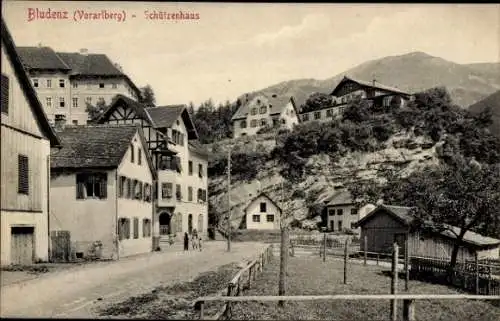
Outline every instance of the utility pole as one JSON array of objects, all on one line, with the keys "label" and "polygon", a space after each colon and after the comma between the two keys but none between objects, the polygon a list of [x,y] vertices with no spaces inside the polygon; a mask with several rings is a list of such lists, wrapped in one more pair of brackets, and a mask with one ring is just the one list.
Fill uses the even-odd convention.
[{"label": "utility pole", "polygon": [[228,161],[227,159],[228,165],[228,178],[227,176],[228,182],[228,209],[227,230],[227,251],[230,252],[231,250],[231,221],[230,223],[231,217],[231,194],[230,196],[231,190],[231,145],[228,150]]}]

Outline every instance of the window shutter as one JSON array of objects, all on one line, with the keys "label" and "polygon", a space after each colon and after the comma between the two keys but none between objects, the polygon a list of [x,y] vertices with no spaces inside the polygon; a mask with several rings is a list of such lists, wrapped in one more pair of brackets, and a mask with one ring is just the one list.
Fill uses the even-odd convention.
[{"label": "window shutter", "polygon": [[29,194],[29,168],[28,157],[24,155],[18,155],[18,193],[25,194]]},{"label": "window shutter", "polygon": [[84,199],[84,183],[82,182],[78,182],[77,180],[76,189],[76,198],[79,199]]},{"label": "window shutter", "polygon": [[2,74],[1,77],[1,112],[7,114],[8,114],[9,94],[9,79],[6,75]]}]

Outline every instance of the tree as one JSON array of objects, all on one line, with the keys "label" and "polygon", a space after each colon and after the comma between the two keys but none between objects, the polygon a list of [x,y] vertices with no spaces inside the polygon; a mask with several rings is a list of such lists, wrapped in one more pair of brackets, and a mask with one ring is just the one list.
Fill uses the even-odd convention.
[{"label": "tree", "polygon": [[303,112],[307,112],[329,107],[333,106],[333,97],[330,95],[322,93],[313,93],[313,94],[309,96],[303,106],[301,106]]},{"label": "tree", "polygon": [[464,158],[460,155],[456,155],[446,164],[427,168],[420,172],[415,172],[404,179],[396,176],[389,177],[386,184],[364,183],[365,188],[353,187],[349,188],[354,198],[364,197],[365,201],[374,202],[382,195],[385,202],[391,204],[414,207],[413,214],[415,218],[413,228],[419,228],[433,232],[439,232],[448,231],[455,236],[455,240],[449,265],[448,276],[452,279],[455,269],[459,250],[463,243],[465,234],[469,231],[486,232],[489,236],[500,237],[500,221],[498,213],[500,212],[500,164],[481,164],[474,160]]},{"label": "tree", "polygon": [[92,123],[96,121],[104,111],[107,107],[104,100],[99,100],[95,106],[91,105],[90,103],[86,103],[86,107],[85,111],[88,113],[90,121],[88,122]]},{"label": "tree", "polygon": [[141,88],[141,96],[139,102],[147,106],[148,107],[154,107],[156,103],[155,95],[153,90],[151,86],[149,84]]}]

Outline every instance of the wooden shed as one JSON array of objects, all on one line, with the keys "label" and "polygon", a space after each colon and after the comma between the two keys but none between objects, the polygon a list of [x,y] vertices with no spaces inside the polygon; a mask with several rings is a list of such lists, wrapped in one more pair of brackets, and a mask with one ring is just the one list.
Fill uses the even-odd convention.
[{"label": "wooden shed", "polygon": [[[400,247],[400,253],[403,254],[405,250],[404,244],[408,237],[408,250],[410,256],[439,258],[447,260],[451,258],[452,249],[456,241],[456,234],[460,233],[460,228],[448,226],[448,229],[438,232],[432,232],[419,227],[418,229],[412,228],[415,217],[411,215],[411,207],[406,207],[386,205],[380,205],[355,224],[361,228],[361,239],[367,238],[367,252],[387,253],[391,252],[393,243],[397,242]],[[479,259],[498,259],[500,250],[500,240],[480,235],[480,234],[468,231],[464,237],[463,244],[460,248],[457,259],[460,261],[475,259],[476,252]],[[364,249],[364,242],[361,242],[362,251]]]}]

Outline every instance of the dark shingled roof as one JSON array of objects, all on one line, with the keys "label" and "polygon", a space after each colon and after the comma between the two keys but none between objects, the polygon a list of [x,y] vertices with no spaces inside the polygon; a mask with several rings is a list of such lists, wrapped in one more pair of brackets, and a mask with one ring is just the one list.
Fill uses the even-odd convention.
[{"label": "dark shingled roof", "polygon": [[26,73],[14,42],[2,16],[1,21],[1,40],[2,46],[5,51],[8,58],[12,64],[14,72],[21,88],[35,117],[40,130],[44,133],[46,138],[49,139],[51,147],[56,147],[60,146],[60,141],[56,134],[50,125],[45,112],[39,100],[31,81]]},{"label": "dark shingled roof", "polygon": [[[407,226],[413,222],[415,218],[411,213],[412,207],[408,207],[388,205],[382,204],[377,207],[356,223],[356,226],[361,226],[379,212],[379,210],[384,209],[392,216]],[[500,244],[500,240],[495,238],[487,237],[471,231],[467,231],[464,236],[464,242],[477,246],[482,247],[492,246]],[[458,235],[460,232],[460,228],[453,226],[449,225],[445,225],[447,229],[440,232],[439,234],[443,236],[455,239],[456,237],[455,233]]]},{"label": "dark shingled roof", "polygon": [[48,47],[17,47],[20,56],[24,66],[28,69],[48,69],[67,70],[71,69],[58,55],[52,48]]},{"label": "dark shingled roof", "polygon": [[120,76],[123,74],[111,61],[106,55],[102,54],[93,54],[83,55],[79,53],[64,53],[58,52],[57,54],[71,69],[71,74],[88,75],[111,76]]},{"label": "dark shingled roof", "polygon": [[57,133],[62,141],[63,148],[59,150],[51,150],[51,168],[88,168],[103,167],[116,168],[121,162],[128,148],[133,137],[137,132],[139,128],[137,125],[105,125],[69,126],[69,125]]},{"label": "dark shingled roof", "polygon": [[150,107],[146,109],[147,112],[153,121],[156,127],[162,128],[167,127],[171,127],[181,114],[186,107],[187,106],[181,105],[169,105],[171,106]]},{"label": "dark shingled roof", "polygon": [[334,89],[331,93],[331,95],[335,95],[336,92],[338,88],[339,89],[344,82],[352,81],[366,87],[384,90],[409,96],[410,96],[410,94],[402,90],[397,88],[384,85],[375,81],[375,83],[367,81],[356,79],[352,77],[344,76],[344,77]]}]

